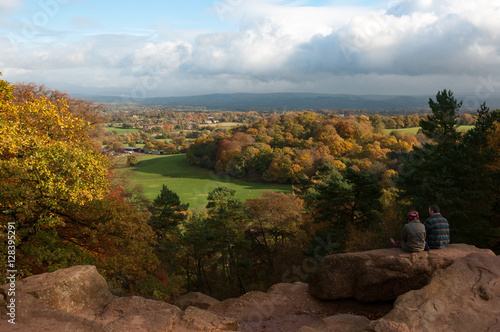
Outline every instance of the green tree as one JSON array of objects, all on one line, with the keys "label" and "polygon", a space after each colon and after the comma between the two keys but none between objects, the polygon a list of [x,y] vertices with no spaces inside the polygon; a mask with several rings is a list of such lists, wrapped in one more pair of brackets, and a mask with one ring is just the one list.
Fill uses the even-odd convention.
[{"label": "green tree", "polygon": [[432,139],[441,146],[443,146],[447,143],[452,143],[457,141],[461,134],[457,131],[458,125],[457,121],[459,108],[462,106],[462,102],[458,102],[454,97],[451,91],[445,89],[436,94],[436,102],[429,97],[429,106],[432,111],[427,120],[423,119],[420,121],[420,125],[424,134],[428,137]]},{"label": "green tree", "polygon": [[234,198],[235,190],[224,187],[218,187],[208,194],[207,212],[208,216],[208,222],[217,235],[217,239],[214,243],[214,247],[219,251],[219,256],[218,265],[221,272],[221,280],[226,296],[245,293],[246,289],[243,277],[251,266],[251,262],[246,254],[249,246],[249,242],[245,237],[245,231],[246,217],[244,213],[241,200]]},{"label": "green tree", "polygon": [[151,209],[151,215],[150,222],[158,237],[157,251],[157,255],[162,263],[166,265],[166,269],[170,275],[177,270],[177,253],[180,248],[181,231],[179,227],[186,219],[187,215],[187,210],[190,204],[182,204],[177,194],[171,190],[165,185],[163,185],[159,195],[154,200]]},{"label": "green tree", "polygon": [[325,228],[316,235],[324,238],[328,235],[334,236],[342,251],[348,236],[347,225],[359,225],[366,227],[378,223],[382,205],[380,201],[382,194],[382,188],[379,182],[373,175],[366,172],[359,172],[348,168],[343,176],[332,164],[325,164],[319,169],[318,174],[310,180],[305,180],[300,191],[308,209],[308,212],[313,214],[315,223],[323,223]]}]

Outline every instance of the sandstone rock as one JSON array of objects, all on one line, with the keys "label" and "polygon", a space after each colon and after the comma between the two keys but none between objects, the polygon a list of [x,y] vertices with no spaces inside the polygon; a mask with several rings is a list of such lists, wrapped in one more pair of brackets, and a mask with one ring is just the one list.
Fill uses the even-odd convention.
[{"label": "sandstone rock", "polygon": [[365,331],[367,327],[370,323],[370,320],[366,317],[347,314],[342,314],[325,318],[319,322],[316,322],[310,326],[305,326],[299,329],[298,332],[311,332],[315,331],[320,332],[331,332],[339,331],[346,332],[361,332]]},{"label": "sandstone rock", "polygon": [[155,331],[172,331],[175,326],[179,323],[181,311],[178,307],[167,303],[143,298],[144,297],[132,296],[130,297],[116,297],[104,310],[98,317],[96,321],[105,326],[107,332],[111,332],[134,331],[138,332]]},{"label": "sandstone rock", "polygon": [[41,331],[67,331],[90,332],[97,332],[104,331],[102,324],[88,320],[49,306],[32,295],[25,293],[16,293],[15,300],[16,298],[15,324],[9,323],[5,315],[6,314],[3,309],[0,321],[0,331],[38,332]]},{"label": "sandstone rock", "polygon": [[360,301],[371,302],[379,300],[391,300],[411,290],[419,289],[427,284],[432,273],[436,270],[446,268],[456,260],[473,253],[483,253],[494,256],[493,251],[486,249],[479,249],[473,246],[462,244],[451,244],[447,248],[428,252],[407,253],[397,248],[375,250],[363,252],[339,254],[325,257],[311,276],[309,282],[309,293],[321,299],[328,299],[333,300],[353,297]]},{"label": "sandstone rock", "polygon": [[194,307],[188,307],[184,312],[182,316],[182,326],[187,328],[190,331],[237,331],[239,326],[238,322],[235,318],[222,317],[210,312]]},{"label": "sandstone rock", "polygon": [[[99,274],[94,266],[76,266],[59,270],[54,272],[31,276],[16,282],[16,294],[23,293],[31,294],[42,303],[57,309],[86,318],[92,312],[101,309],[110,302],[113,297],[104,278]],[[5,295],[7,286],[1,286]]]},{"label": "sandstone rock", "polygon": [[255,291],[247,293],[238,298],[231,298],[209,307],[208,310],[221,315],[225,315],[236,318],[240,321],[262,321],[271,317],[275,317],[320,311],[324,308],[320,300],[316,299],[309,294],[307,284],[301,282],[297,282],[292,284],[286,283],[282,283],[272,286],[266,293]]},{"label": "sandstone rock", "polygon": [[220,303],[220,301],[202,293],[198,292],[191,292],[182,296],[175,300],[174,304],[180,308],[180,309],[184,310],[190,306],[195,307],[202,309],[206,309],[210,306]]},{"label": "sandstone rock", "polygon": [[369,331],[391,331],[390,327],[394,327],[393,331],[422,331],[500,331],[500,256],[494,256],[487,254],[472,254],[464,258],[456,261],[446,269],[435,271],[428,285],[419,290],[412,291],[399,297],[396,301],[394,309],[380,320],[372,322],[369,327]]},{"label": "sandstone rock", "polygon": [[361,303],[354,300],[324,301],[317,299],[309,294],[307,284],[301,282],[291,283],[282,283],[274,285],[266,292],[250,292],[238,298],[225,300],[216,305],[210,306],[208,310],[221,315],[225,315],[236,318],[239,322],[241,331],[263,331],[284,332],[295,331],[303,326],[314,326],[319,323],[326,324],[320,319],[341,313],[355,313],[359,314],[378,313],[382,312],[387,313],[392,309],[392,303],[375,304],[369,303]]}]

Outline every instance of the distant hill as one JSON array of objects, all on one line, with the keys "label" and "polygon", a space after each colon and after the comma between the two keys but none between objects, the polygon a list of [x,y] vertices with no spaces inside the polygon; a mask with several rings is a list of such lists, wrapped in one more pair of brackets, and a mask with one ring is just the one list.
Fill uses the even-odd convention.
[{"label": "distant hill", "polygon": [[[335,94],[297,93],[233,93],[231,94],[215,94],[181,97],[165,97],[138,99],[134,100],[117,97],[94,96],[85,98],[104,103],[119,102],[131,102],[149,106],[154,105],[204,107],[209,109],[241,111],[258,110],[305,110],[309,109],[316,110],[326,109],[330,110],[351,109],[361,109],[374,111],[419,110],[428,109],[428,101],[430,96],[403,96],[381,95],[361,95]],[[491,109],[500,107],[500,98],[491,98],[486,102]],[[458,100],[466,99],[457,96]]]},{"label": "distant hill", "polygon": [[234,110],[285,110],[308,109],[318,110],[323,109],[335,110],[344,109],[394,110],[407,109],[422,109],[427,107],[427,102],[428,98],[424,97],[390,96],[375,96],[338,95],[305,93],[271,93],[265,94],[243,93],[235,93],[233,94],[216,94],[184,97],[153,98],[144,100],[143,103],[149,105],[154,105],[203,106],[209,109]]}]

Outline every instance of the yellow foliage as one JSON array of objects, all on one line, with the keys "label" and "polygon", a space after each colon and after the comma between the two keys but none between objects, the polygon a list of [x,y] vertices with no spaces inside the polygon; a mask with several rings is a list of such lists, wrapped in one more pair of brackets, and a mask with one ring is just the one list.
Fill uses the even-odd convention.
[{"label": "yellow foliage", "polygon": [[44,205],[50,206],[57,205],[60,200],[80,204],[104,196],[108,189],[108,160],[93,147],[88,135],[89,123],[72,115],[62,100],[56,106],[44,97],[36,98],[28,101],[16,102],[8,97],[0,100],[0,135],[2,139],[0,147],[0,193],[0,206],[21,206],[28,200],[42,200]]},{"label": "yellow foliage", "polygon": [[346,166],[342,161],[338,160],[334,160],[332,163],[335,168],[339,171],[345,171],[346,167]]}]

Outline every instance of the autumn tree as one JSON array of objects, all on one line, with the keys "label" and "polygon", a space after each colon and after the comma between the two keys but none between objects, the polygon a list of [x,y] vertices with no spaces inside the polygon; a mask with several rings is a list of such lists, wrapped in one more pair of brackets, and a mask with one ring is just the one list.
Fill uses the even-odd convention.
[{"label": "autumn tree", "polygon": [[43,95],[23,93],[21,97],[14,95],[15,87],[0,80],[0,135],[2,139],[0,147],[0,216],[3,226],[9,222],[16,223],[17,263],[20,274],[28,275],[57,269],[75,264],[95,264],[108,277],[123,281],[122,285],[131,290],[134,283],[144,276],[145,271],[155,266],[156,258],[152,252],[152,244],[155,238],[146,222],[149,215],[127,198],[127,194],[122,187],[113,183],[108,159],[98,151],[90,138],[91,123],[83,116],[78,118],[69,110],[67,102],[61,98],[54,102]]},{"label": "autumn tree", "polygon": [[272,192],[265,192],[261,198],[251,199],[246,200],[243,206],[248,215],[249,223],[246,229],[246,235],[252,239],[252,247],[251,254],[254,265],[264,274],[273,279],[274,282],[280,282],[280,278],[284,271],[292,265],[298,263],[303,259],[302,250],[305,249],[305,243],[306,233],[302,224],[302,202],[295,196]]}]

